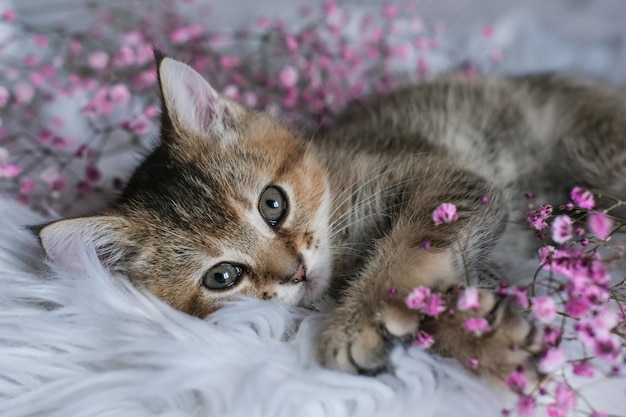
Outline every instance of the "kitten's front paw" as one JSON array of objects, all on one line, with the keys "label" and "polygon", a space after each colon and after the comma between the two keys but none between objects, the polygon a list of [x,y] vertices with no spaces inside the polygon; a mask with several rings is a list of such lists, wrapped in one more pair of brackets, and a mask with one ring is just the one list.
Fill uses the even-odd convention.
[{"label": "kitten's front paw", "polygon": [[387,368],[389,353],[395,341],[408,341],[412,339],[417,331],[419,323],[419,317],[417,313],[408,309],[401,303],[390,302],[382,306],[378,311],[358,314],[353,310],[340,308],[333,316],[330,324],[320,335],[318,343],[318,354],[321,364],[329,368],[368,375],[380,373]]},{"label": "kitten's front paw", "polygon": [[[462,311],[453,309],[453,314],[445,314],[429,323],[424,323],[423,327],[434,336],[435,342],[434,349],[444,355],[454,357],[477,374],[499,383],[503,382],[510,373],[522,370],[530,381],[536,381],[539,377],[536,366],[538,355],[543,348],[542,337],[542,330],[537,323],[526,317],[510,299],[500,296],[489,290],[480,290],[480,307],[474,310]],[[488,328],[481,332],[471,330],[473,326],[467,325],[470,319],[484,320]]]}]

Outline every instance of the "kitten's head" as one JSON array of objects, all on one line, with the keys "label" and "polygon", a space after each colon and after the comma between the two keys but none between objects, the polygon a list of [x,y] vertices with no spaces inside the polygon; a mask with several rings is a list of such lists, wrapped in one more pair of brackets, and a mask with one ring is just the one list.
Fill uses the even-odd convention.
[{"label": "kitten's head", "polygon": [[134,284],[150,291],[176,308],[198,316],[204,316],[219,307],[220,303],[240,294],[262,298],[275,298],[292,305],[308,305],[320,295],[328,285],[330,273],[330,257],[328,225],[329,193],[325,171],[300,137],[267,115],[253,110],[220,95],[197,73],[185,64],[156,54],[163,104],[161,143],[136,170],[122,195],[112,207],[94,216],[62,220],[42,227],[39,234],[43,246],[50,258],[59,264],[80,269],[85,267],[76,259],[76,249],[85,242],[94,245],[101,261],[109,270],[127,275]]}]

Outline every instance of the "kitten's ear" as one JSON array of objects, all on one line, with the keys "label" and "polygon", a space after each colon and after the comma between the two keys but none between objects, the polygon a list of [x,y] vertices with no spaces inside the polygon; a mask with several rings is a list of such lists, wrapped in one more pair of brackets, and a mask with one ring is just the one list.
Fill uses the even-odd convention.
[{"label": "kitten's ear", "polygon": [[104,267],[113,272],[123,269],[122,262],[127,259],[133,251],[128,242],[128,234],[129,222],[122,217],[114,216],[95,216],[61,220],[45,225],[31,228],[37,233],[44,251],[51,260],[62,267],[80,272],[86,272],[87,268],[80,255],[82,247],[89,245],[94,247],[100,261]]},{"label": "kitten's ear", "polygon": [[209,134],[217,139],[222,139],[225,133],[234,130],[244,110],[242,106],[222,96],[199,74],[189,66],[166,56],[155,50],[155,56],[159,80],[163,101],[163,129],[170,127],[179,134],[186,132],[204,135]]}]

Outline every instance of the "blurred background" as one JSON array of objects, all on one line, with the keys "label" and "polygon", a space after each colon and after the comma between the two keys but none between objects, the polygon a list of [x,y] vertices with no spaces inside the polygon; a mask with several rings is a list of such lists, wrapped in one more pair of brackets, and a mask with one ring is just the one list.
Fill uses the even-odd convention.
[{"label": "blurred background", "polygon": [[159,96],[152,56],[154,46],[196,68],[223,94],[313,131],[321,125],[331,126],[337,115],[352,101],[445,72],[457,72],[469,77],[481,74],[513,74],[542,71],[566,71],[604,80],[622,89],[626,84],[626,0],[403,0],[397,1],[361,0],[0,0],[0,192],[32,208],[62,215],[81,213],[100,206],[116,196],[141,156],[159,140]]}]

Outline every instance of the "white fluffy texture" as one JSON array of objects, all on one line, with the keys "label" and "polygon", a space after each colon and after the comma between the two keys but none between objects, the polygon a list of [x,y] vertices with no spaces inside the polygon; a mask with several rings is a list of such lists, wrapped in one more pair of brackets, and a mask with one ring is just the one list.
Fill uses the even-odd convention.
[{"label": "white fluffy texture", "polygon": [[36,240],[18,225],[41,222],[39,218],[7,201],[0,201],[2,216],[0,229],[0,415],[7,417],[46,416],[272,416],[390,416],[486,416],[498,414],[497,397],[453,363],[433,358],[416,349],[395,352],[394,359],[399,370],[396,376],[384,375],[378,378],[354,376],[322,369],[313,360],[312,339],[324,315],[252,299],[238,300],[204,321],[179,313],[150,296],[141,294],[122,280],[111,279],[99,265],[93,252],[87,249],[77,254],[87,266],[87,274],[77,275],[43,265]]}]

